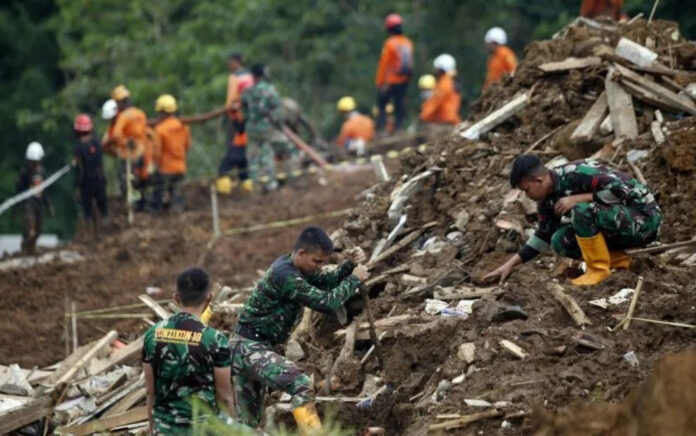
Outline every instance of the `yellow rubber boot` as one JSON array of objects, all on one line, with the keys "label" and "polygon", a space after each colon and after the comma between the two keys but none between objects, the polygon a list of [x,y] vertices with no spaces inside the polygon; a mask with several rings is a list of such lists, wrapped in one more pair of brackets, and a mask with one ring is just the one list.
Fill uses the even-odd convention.
[{"label": "yellow rubber boot", "polygon": [[253,180],[249,179],[245,179],[241,184],[242,190],[248,193],[252,193],[254,188]]},{"label": "yellow rubber boot", "polygon": [[227,195],[231,193],[233,189],[233,184],[231,178],[228,176],[224,176],[216,179],[216,188],[218,193]]},{"label": "yellow rubber boot", "polygon": [[599,283],[605,279],[610,275],[610,254],[603,234],[601,233],[587,238],[576,236],[583,258],[586,264],[587,270],[585,274],[571,281],[574,285],[583,286],[594,285]]},{"label": "yellow rubber boot", "polygon": [[626,252],[622,251],[610,251],[610,269],[629,269],[631,262],[631,258]]},{"label": "yellow rubber boot", "polygon": [[297,424],[300,436],[306,436],[314,434],[320,434],[317,432],[323,428],[314,403],[308,403],[300,407],[294,409],[292,413]]}]

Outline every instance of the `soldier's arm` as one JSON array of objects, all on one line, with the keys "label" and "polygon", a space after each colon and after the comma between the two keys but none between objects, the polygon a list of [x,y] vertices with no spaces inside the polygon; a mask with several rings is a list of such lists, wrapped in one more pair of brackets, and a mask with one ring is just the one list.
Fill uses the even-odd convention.
[{"label": "soldier's arm", "polygon": [[362,283],[357,277],[351,274],[332,289],[328,290],[324,290],[312,285],[305,279],[299,275],[293,274],[288,277],[284,282],[283,291],[284,295],[289,299],[319,312],[326,313],[331,313],[335,311],[356,293]]},{"label": "soldier's arm", "polygon": [[536,256],[541,252],[549,248],[552,235],[557,230],[560,225],[560,218],[555,215],[552,205],[544,204],[539,205],[538,215],[539,219],[538,227],[534,234],[529,238],[518,254],[522,262],[527,262]]},{"label": "soldier's arm", "polygon": [[346,260],[333,270],[319,272],[308,277],[307,280],[311,285],[324,289],[330,289],[335,287],[346,278],[350,276],[355,266],[350,260]]},{"label": "soldier's arm", "polygon": [[632,188],[624,181],[610,176],[598,175],[598,185],[602,188],[593,192],[593,201],[603,204],[608,205],[624,204],[629,197]]},{"label": "soldier's arm", "polygon": [[231,367],[232,361],[231,352],[229,346],[229,340],[225,335],[218,331],[214,331],[214,335],[210,343],[210,350],[212,354],[214,369],[214,381],[216,401],[218,408],[229,416],[233,416],[234,410],[234,399],[231,381]]}]

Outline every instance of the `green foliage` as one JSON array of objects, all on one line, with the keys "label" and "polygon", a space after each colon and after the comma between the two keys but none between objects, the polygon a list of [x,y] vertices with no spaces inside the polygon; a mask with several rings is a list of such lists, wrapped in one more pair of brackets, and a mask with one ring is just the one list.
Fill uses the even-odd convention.
[{"label": "green foliage", "polygon": [[[374,73],[384,37],[383,18],[388,12],[398,12],[405,18],[404,32],[415,41],[415,77],[430,71],[432,59],[441,52],[452,53],[457,60],[465,106],[478,96],[485,72],[486,53],[482,38],[487,28],[498,25],[507,29],[511,46],[521,57],[523,48],[530,40],[548,37],[576,16],[581,0],[438,0],[396,0],[385,2],[362,0],[298,0],[291,2],[276,0],[5,0],[0,7],[0,128],[4,144],[0,166],[0,198],[12,195],[15,167],[21,163],[25,145],[37,139],[47,147],[49,173],[69,160],[72,146],[71,121],[76,112],[86,112],[94,116],[99,134],[106,126],[98,115],[112,88],[121,82],[130,88],[135,104],[153,116],[154,101],[162,92],[176,95],[182,114],[202,113],[224,104],[228,54],[235,49],[245,52],[249,64],[263,62],[270,67],[272,79],[282,94],[295,98],[327,138],[335,137],[340,123],[334,104],[342,95],[353,95],[362,111],[370,112],[375,100]],[[213,174],[224,151],[222,130],[218,120],[193,126],[194,144],[190,154],[190,178]],[[55,200],[58,218],[47,222],[46,230],[69,234],[75,213],[69,176],[49,192]],[[656,16],[680,21],[684,35],[696,36],[696,14],[680,0],[662,0]],[[627,12],[649,14],[654,0],[626,0]],[[418,102],[415,82],[409,92],[410,117],[414,118]],[[0,217],[0,232],[12,228],[6,217]]]}]

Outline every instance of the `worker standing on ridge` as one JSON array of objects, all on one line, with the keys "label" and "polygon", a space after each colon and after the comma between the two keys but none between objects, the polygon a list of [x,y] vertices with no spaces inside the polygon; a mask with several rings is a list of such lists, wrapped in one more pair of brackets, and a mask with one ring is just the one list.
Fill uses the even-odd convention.
[{"label": "worker standing on ridge", "polygon": [[459,113],[461,102],[461,95],[454,80],[456,73],[456,62],[453,56],[446,54],[442,54],[435,58],[433,63],[437,80],[433,93],[422,105],[420,116],[421,121],[428,123],[453,124],[458,124],[461,120]]},{"label": "worker standing on ridge", "polygon": [[229,76],[225,106],[229,108],[223,120],[223,124],[226,134],[226,142],[227,146],[226,153],[218,168],[218,179],[217,183],[218,191],[222,193],[230,193],[236,185],[236,180],[234,184],[229,173],[234,170],[238,171],[236,175],[244,191],[249,192],[253,191],[253,181],[248,178],[248,164],[246,150],[248,140],[245,125],[245,119],[241,107],[241,97],[244,90],[252,86],[254,82],[253,76],[244,66],[244,59],[241,52],[233,52],[228,59]]},{"label": "worker standing on ridge", "polygon": [[[74,162],[77,172],[75,182],[76,196],[80,196],[83,209],[85,222],[92,221],[94,235],[97,240],[100,234],[101,220],[106,218],[108,214],[106,190],[106,180],[103,167],[102,148],[100,142],[93,133],[93,123],[91,117],[85,113],[75,116],[74,123],[74,131],[78,140],[74,150]],[[95,203],[100,213],[92,212]]]},{"label": "worker standing on ridge", "polygon": [[622,18],[622,12],[623,0],[583,0],[581,6],[580,15],[584,17],[591,18],[608,17],[617,21]]},{"label": "worker standing on ridge", "polygon": [[249,165],[249,175],[252,180],[258,179],[263,187],[264,191],[271,191],[277,189],[278,183],[276,178],[273,146],[274,134],[279,122],[280,97],[276,89],[268,80],[265,70],[265,65],[257,64],[250,68],[254,79],[254,84],[242,93],[242,108],[246,121],[246,130],[248,137],[247,154]]},{"label": "worker standing on ridge", "polygon": [[490,55],[487,68],[487,75],[484,84],[483,89],[487,88],[492,84],[499,81],[505,74],[513,75],[517,67],[517,59],[515,54],[510,48],[506,46],[507,42],[507,36],[505,31],[499,27],[493,27],[486,32],[484,40]]},{"label": "worker standing on ridge", "polygon": [[102,106],[102,118],[109,123],[101,141],[102,150],[109,155],[116,156],[115,143],[113,136],[113,131],[118,113],[118,106],[115,100],[109,98]]},{"label": "worker standing on ridge", "polygon": [[378,108],[377,129],[383,131],[386,126],[386,106],[391,100],[394,104],[395,120],[395,130],[400,128],[405,116],[404,102],[409,81],[413,71],[413,45],[410,39],[403,35],[403,21],[401,15],[392,13],[385,18],[385,25],[386,31],[390,35],[384,43],[378,65],[375,81],[378,93],[377,104]]},{"label": "worker standing on ridge", "polygon": [[[215,412],[220,411],[229,418],[234,408],[234,402],[231,384],[231,358],[228,338],[219,331],[204,325],[199,318],[211,301],[208,274],[200,268],[189,268],[178,276],[174,298],[181,310],[167,319],[152,326],[145,332],[142,353],[143,370],[145,377],[147,408],[150,434],[156,435],[177,434],[191,434],[194,426],[199,423],[194,421],[192,401],[198,401]],[[232,425],[230,430],[247,431],[239,434],[251,434],[251,430],[239,425]],[[204,414],[200,418],[200,424],[210,417]]]},{"label": "worker standing on ridge", "polygon": [[515,266],[528,261],[550,246],[560,255],[575,259],[584,259],[587,267],[586,273],[571,282],[576,285],[592,285],[600,283],[610,275],[610,269],[629,268],[631,258],[622,250],[644,246],[656,239],[661,222],[661,211],[648,188],[629,176],[592,160],[582,160],[571,162],[555,169],[548,169],[535,155],[521,155],[514,161],[510,176],[511,187],[523,190],[527,196],[538,203],[539,224],[537,230],[519,253],[492,272],[483,277],[483,281],[489,281],[498,277],[503,282]]},{"label": "worker standing on ridge", "polygon": [[236,417],[239,422],[254,427],[260,426],[264,407],[264,398],[267,387],[286,392],[292,396],[293,415],[303,436],[322,428],[314,403],[314,391],[311,380],[304,371],[291,361],[273,351],[274,347],[285,343],[305,306],[323,313],[332,313],[358,292],[360,285],[369,277],[366,266],[362,265],[366,255],[359,249],[351,250],[351,258],[332,271],[321,271],[333,251],[333,243],[323,229],[309,226],[301,232],[291,254],[283,255],[276,260],[257,284],[241,310],[235,330],[230,340],[236,407]]},{"label": "worker standing on ridge", "polygon": [[373,139],[375,132],[374,123],[371,118],[358,112],[355,100],[349,96],[344,96],[337,102],[337,108],[345,120],[342,126],[338,137],[336,141],[344,154],[350,153],[357,156],[364,156],[366,153],[367,143]]},{"label": "worker standing on ridge", "polygon": [[[175,115],[178,109],[177,101],[172,95],[164,94],[157,98],[155,109],[158,115],[157,123],[154,128],[155,136],[154,158],[157,169],[154,184],[154,191],[152,205],[153,210],[157,210],[164,205],[165,210],[172,206],[178,212],[183,211],[183,197],[179,189],[179,185],[184,179],[187,168],[186,158],[191,145],[191,136],[189,128]],[[168,201],[162,204],[164,192],[168,194]]]},{"label": "worker standing on ridge", "polygon": [[[22,218],[23,228],[21,247],[22,252],[31,255],[36,254],[36,244],[42,230],[43,207],[46,207],[50,214],[54,215],[52,206],[45,192],[41,191],[28,198],[24,203],[24,214]],[[41,184],[44,180],[44,172],[41,162],[44,156],[44,150],[41,144],[37,142],[31,142],[27,147],[25,156],[26,160],[26,165],[19,171],[16,187],[16,193],[19,194]]]},{"label": "worker standing on ridge", "polygon": [[145,113],[133,105],[130,99],[130,93],[124,85],[119,85],[112,91],[111,98],[117,102],[118,112],[113,130],[113,138],[116,148],[116,154],[121,163],[119,174],[123,177],[120,181],[121,195],[126,196],[126,158],[132,162],[132,172],[135,177],[134,187],[139,190],[140,198],[136,203],[136,211],[142,211],[146,204],[146,190],[150,176],[154,171],[154,166],[152,161],[153,147],[147,133],[147,118]]}]

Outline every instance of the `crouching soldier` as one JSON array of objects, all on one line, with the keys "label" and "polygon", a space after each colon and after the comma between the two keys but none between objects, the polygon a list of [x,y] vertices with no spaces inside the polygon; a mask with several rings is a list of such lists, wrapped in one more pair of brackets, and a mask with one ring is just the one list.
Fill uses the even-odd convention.
[{"label": "crouching soldier", "polygon": [[656,239],[662,218],[660,210],[653,196],[647,187],[625,174],[592,160],[575,161],[554,169],[548,169],[535,155],[521,155],[514,161],[510,177],[511,186],[524,191],[528,197],[538,202],[539,225],[536,231],[519,253],[482,279],[488,281],[498,278],[503,282],[517,265],[530,260],[550,245],[560,255],[575,259],[583,259],[587,267],[586,273],[571,281],[576,285],[592,285],[600,283],[610,275],[610,269],[628,268],[631,260],[624,250],[644,246]]},{"label": "crouching soldier", "polygon": [[292,252],[279,257],[267,271],[245,303],[230,341],[234,379],[236,417],[239,422],[256,428],[261,424],[266,386],[292,394],[293,415],[303,436],[322,428],[314,403],[314,391],[309,376],[294,363],[274,351],[274,347],[285,343],[303,311],[303,306],[325,313],[334,312],[357,292],[361,284],[368,276],[367,268],[359,264],[365,261],[365,254],[357,248],[352,254],[352,259],[346,261],[333,271],[320,271],[333,251],[333,242],[321,228],[309,227],[302,231]]}]

